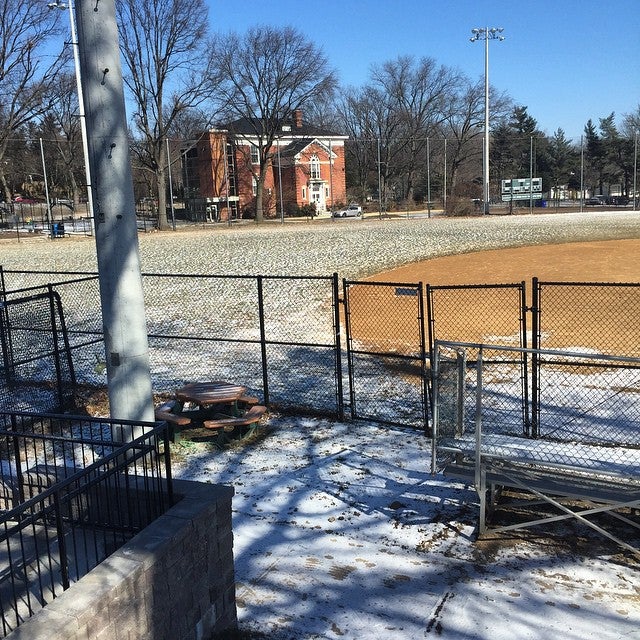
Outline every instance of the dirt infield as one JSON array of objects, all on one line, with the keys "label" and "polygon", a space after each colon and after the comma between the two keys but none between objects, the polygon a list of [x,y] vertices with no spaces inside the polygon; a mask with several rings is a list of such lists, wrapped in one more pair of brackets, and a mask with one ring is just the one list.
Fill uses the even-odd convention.
[{"label": "dirt infield", "polygon": [[[532,277],[548,282],[640,283],[640,239],[545,245],[487,251],[442,257],[404,266],[369,278],[373,282],[419,283],[441,285],[513,284],[525,281],[529,297]],[[545,348],[591,349],[638,356],[640,347],[640,289],[631,287],[566,290],[566,298],[554,299],[547,295],[547,315],[543,317],[547,327],[555,327],[545,335]],[[493,294],[468,290],[441,297],[436,313],[435,333],[441,339],[472,342],[517,343],[519,297],[516,291],[506,289]],[[417,311],[416,296],[398,295],[397,288],[389,287],[376,292],[351,296],[350,303],[353,334],[361,341],[385,349],[414,351],[418,339],[415,319]]]},{"label": "dirt infield", "polygon": [[640,282],[640,239],[633,239],[530,246],[517,248],[486,251],[441,257],[408,265],[376,275],[369,280],[396,282],[421,282],[433,285],[489,284],[530,281],[533,276],[545,281],[578,282]]}]

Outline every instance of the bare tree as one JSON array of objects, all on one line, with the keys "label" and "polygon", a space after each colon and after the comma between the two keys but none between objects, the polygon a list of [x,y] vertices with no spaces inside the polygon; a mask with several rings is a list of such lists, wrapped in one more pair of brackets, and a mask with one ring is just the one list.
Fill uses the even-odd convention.
[{"label": "bare tree", "polygon": [[[484,134],[484,81],[480,80],[474,84],[464,77],[460,82],[458,89],[453,98],[450,111],[443,124],[444,133],[446,138],[453,141],[449,155],[450,172],[449,187],[454,195],[457,191],[457,185],[461,169],[472,162],[481,164],[482,150],[481,140]],[[513,109],[513,102],[507,95],[492,88],[491,123],[493,129],[506,119]]]},{"label": "bare tree", "polygon": [[337,127],[349,136],[349,140],[345,147],[346,159],[347,183],[353,186],[357,192],[357,199],[364,202],[370,194],[370,172],[376,168],[376,152],[375,127],[372,121],[372,109],[365,91],[360,89],[348,88],[343,91],[337,104],[337,110],[339,121]]},{"label": "bare tree", "polygon": [[160,229],[168,229],[166,201],[167,167],[167,138],[174,124],[186,110],[199,108],[210,96],[210,85],[202,81],[209,76],[206,33],[208,26],[207,7],[203,0],[120,0],[117,5],[122,54],[125,68],[125,83],[134,101],[135,111],[132,115],[133,126],[142,137],[145,154],[137,154],[138,160],[145,163],[155,176],[158,196],[158,224]]},{"label": "bare tree", "polygon": [[43,0],[0,0],[0,84],[2,95],[0,106],[0,184],[6,198],[10,200],[11,194],[6,178],[4,159],[11,140],[21,129],[47,112],[56,97],[49,91],[56,81],[57,73],[61,66],[62,57],[56,57],[50,66],[43,65],[43,60],[50,60],[51,40],[60,33],[60,12],[50,10]]},{"label": "bare tree", "polygon": [[621,131],[624,135],[631,139],[635,137],[640,130],[640,103],[632,112],[623,115]]},{"label": "bare tree", "polygon": [[411,56],[400,56],[373,69],[372,77],[374,85],[387,97],[391,109],[395,115],[394,120],[401,124],[403,138],[395,140],[393,145],[389,144],[385,148],[392,150],[395,157],[396,170],[405,183],[404,194],[407,199],[413,199],[418,159],[423,158],[427,137],[433,134],[440,123],[449,115],[460,77],[456,71],[436,63],[433,58],[421,58],[417,60]]},{"label": "bare tree", "polygon": [[291,119],[295,110],[316,102],[322,103],[335,90],[336,82],[334,73],[328,69],[328,62],[323,53],[301,33],[292,27],[277,28],[266,26],[251,28],[245,35],[231,33],[216,39],[213,44],[211,53],[214,82],[219,82],[219,94],[224,102],[224,110],[229,120],[240,119],[249,126],[256,143],[258,158],[258,164],[247,163],[256,182],[256,221],[263,220],[264,183],[273,155],[272,147],[281,130],[282,123]]}]

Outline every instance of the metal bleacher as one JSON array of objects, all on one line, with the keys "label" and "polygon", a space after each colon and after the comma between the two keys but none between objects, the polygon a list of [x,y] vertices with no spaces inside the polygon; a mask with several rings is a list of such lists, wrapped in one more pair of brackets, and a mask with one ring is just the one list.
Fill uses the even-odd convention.
[{"label": "metal bleacher", "polygon": [[[640,557],[640,359],[599,354],[517,348],[481,344],[440,342],[435,345],[432,366],[433,396],[433,434],[432,471],[463,481],[475,488],[479,499],[479,534],[534,527],[544,527],[558,521],[573,518]],[[503,524],[496,522],[493,513],[505,488],[531,496],[533,504],[548,506],[549,514],[533,509],[516,523]]]}]

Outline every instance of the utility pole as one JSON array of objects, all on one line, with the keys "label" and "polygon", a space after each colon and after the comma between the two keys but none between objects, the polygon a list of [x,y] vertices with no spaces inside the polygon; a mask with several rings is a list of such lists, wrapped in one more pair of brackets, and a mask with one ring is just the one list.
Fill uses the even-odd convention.
[{"label": "utility pole", "polygon": [[76,5],[78,48],[87,132],[99,278],[111,418],[153,421],[154,415],[146,324],[144,308],[132,174],[130,163],[126,116],[115,6],[115,0],[80,0]]}]

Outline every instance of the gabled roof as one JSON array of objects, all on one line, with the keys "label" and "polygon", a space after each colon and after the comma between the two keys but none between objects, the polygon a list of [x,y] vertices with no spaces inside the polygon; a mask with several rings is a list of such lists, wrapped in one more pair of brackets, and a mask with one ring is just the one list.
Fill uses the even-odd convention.
[{"label": "gabled roof", "polygon": [[[280,128],[285,136],[311,138],[319,137],[348,138],[345,134],[342,134],[302,122],[298,122],[298,127],[295,121],[292,119],[281,122]],[[260,120],[256,118],[242,118],[220,125],[215,128],[224,129],[236,135],[249,136],[256,136],[256,131],[260,130],[261,124]],[[283,127],[289,127],[284,130]]]},{"label": "gabled roof", "polygon": [[315,138],[301,138],[294,141],[281,149],[280,153],[282,158],[292,157],[296,156],[309,146],[314,143],[318,144],[321,147],[328,153],[330,152],[327,146],[321,143]]}]

